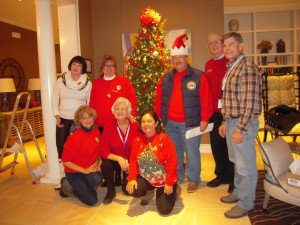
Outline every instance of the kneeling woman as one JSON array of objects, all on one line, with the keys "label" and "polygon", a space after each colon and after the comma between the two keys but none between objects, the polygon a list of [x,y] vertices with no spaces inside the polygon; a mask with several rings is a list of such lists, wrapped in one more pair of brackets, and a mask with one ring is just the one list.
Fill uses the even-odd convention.
[{"label": "kneeling woman", "polygon": [[[73,189],[73,194],[83,203],[90,206],[97,204],[98,200],[97,193],[95,189],[99,186],[103,179],[102,175],[100,172],[100,156],[99,158],[100,150],[99,145],[101,136],[99,130],[93,127],[94,122],[96,118],[96,111],[88,106],[82,105],[76,110],[74,117],[74,124],[81,126],[77,130],[68,137],[64,146],[64,150],[62,156],[62,161],[65,168],[66,179]],[[67,197],[63,191],[67,182],[63,182],[62,178],[62,186],[60,196]]]},{"label": "kneeling woman", "polygon": [[179,195],[179,185],[177,186],[177,160],[175,147],[171,139],[165,134],[161,132],[161,124],[156,113],[151,111],[141,114],[141,128],[144,134],[137,136],[133,142],[130,162],[127,189],[128,193],[134,197],[141,198],[141,205],[147,205],[154,195],[154,190],[156,187],[156,204],[159,212],[164,215],[169,214],[173,208],[176,200]]}]

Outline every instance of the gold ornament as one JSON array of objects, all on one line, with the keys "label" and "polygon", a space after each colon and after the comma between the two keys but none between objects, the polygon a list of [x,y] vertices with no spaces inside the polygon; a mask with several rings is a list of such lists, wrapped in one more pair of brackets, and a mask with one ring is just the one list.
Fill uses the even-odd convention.
[{"label": "gold ornament", "polygon": [[147,58],[145,56],[143,59],[144,64],[148,63],[147,62]]},{"label": "gold ornament", "polygon": [[158,51],[154,51],[153,54],[154,57],[157,57],[159,55]]},{"label": "gold ornament", "polygon": [[138,48],[136,51],[136,54],[139,54],[140,52],[140,50]]}]

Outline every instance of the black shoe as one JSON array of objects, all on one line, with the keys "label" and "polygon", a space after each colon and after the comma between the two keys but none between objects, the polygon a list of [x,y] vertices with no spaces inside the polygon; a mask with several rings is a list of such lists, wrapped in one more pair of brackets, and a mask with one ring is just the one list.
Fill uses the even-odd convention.
[{"label": "black shoe", "polygon": [[117,186],[121,186],[122,184],[121,178],[121,174],[116,174],[115,179],[115,185]]},{"label": "black shoe", "polygon": [[65,198],[69,197],[69,193],[70,195],[73,191],[72,188],[68,182],[66,177],[63,177],[60,182],[61,186],[59,190],[59,195],[64,198]]},{"label": "black shoe", "polygon": [[234,183],[232,180],[230,183],[229,181],[229,185],[227,193],[228,191],[228,193],[232,193],[233,192],[235,188]]},{"label": "black shoe", "polygon": [[110,204],[116,196],[116,193],[114,192],[108,192],[105,197],[103,201],[104,204]]},{"label": "black shoe", "polygon": [[221,184],[225,184],[227,182],[223,181],[225,180],[218,177],[216,177],[216,178],[208,182],[207,185],[208,187],[213,188],[220,186]]}]

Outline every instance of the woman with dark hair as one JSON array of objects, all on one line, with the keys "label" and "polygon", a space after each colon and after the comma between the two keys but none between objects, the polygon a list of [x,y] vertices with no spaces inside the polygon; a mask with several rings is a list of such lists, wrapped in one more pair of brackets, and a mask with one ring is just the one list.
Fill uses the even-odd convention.
[{"label": "woman with dark hair", "polygon": [[65,170],[66,177],[62,178],[61,183],[61,188],[59,192],[60,196],[64,197],[68,197],[69,193],[66,191],[68,186],[72,187],[74,196],[78,198],[83,203],[90,206],[97,204],[98,200],[96,189],[99,186],[103,179],[102,175],[100,172],[100,149],[99,147],[101,135],[98,129],[93,126],[97,115],[94,109],[86,105],[81,105],[75,113],[74,123],[80,127],[67,138],[62,156],[62,160]]},{"label": "woman with dark hair", "polygon": [[136,137],[132,144],[132,149],[130,161],[127,189],[128,193],[134,197],[141,199],[141,205],[147,205],[154,195],[154,189],[156,189],[156,203],[159,213],[165,215],[170,213],[174,206],[176,200],[180,195],[180,187],[177,183],[177,160],[175,146],[171,139],[165,134],[161,132],[161,123],[156,113],[151,111],[142,113],[140,127],[143,132],[140,136]]},{"label": "woman with dark hair", "polygon": [[89,104],[90,94],[92,86],[86,73],[87,66],[84,58],[80,56],[74,56],[70,61],[68,65],[69,71],[65,72],[56,82],[54,86],[52,98],[52,107],[53,113],[56,119],[56,142],[58,153],[58,158],[61,159],[62,154],[63,150],[63,146],[66,140],[69,135],[69,131],[73,123],[74,115],[79,106]]}]

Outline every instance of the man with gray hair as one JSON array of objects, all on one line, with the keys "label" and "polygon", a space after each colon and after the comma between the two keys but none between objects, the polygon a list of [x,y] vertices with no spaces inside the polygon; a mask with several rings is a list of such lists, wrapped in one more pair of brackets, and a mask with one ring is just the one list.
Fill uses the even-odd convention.
[{"label": "man with gray hair", "polygon": [[234,181],[235,189],[231,194],[221,197],[221,201],[225,203],[238,203],[224,214],[228,218],[239,218],[247,215],[247,211],[254,209],[255,194],[258,175],[256,165],[256,159],[255,138],[257,135],[259,126],[258,116],[261,112],[262,94],[262,89],[261,76],[258,67],[244,56],[243,51],[244,46],[242,36],[234,32],[226,34],[223,38],[223,45],[225,57],[229,60],[228,69],[224,77],[222,84],[222,107],[223,123],[219,128],[219,132],[222,137],[226,137],[229,155],[229,159],[235,164],[235,170]]}]

